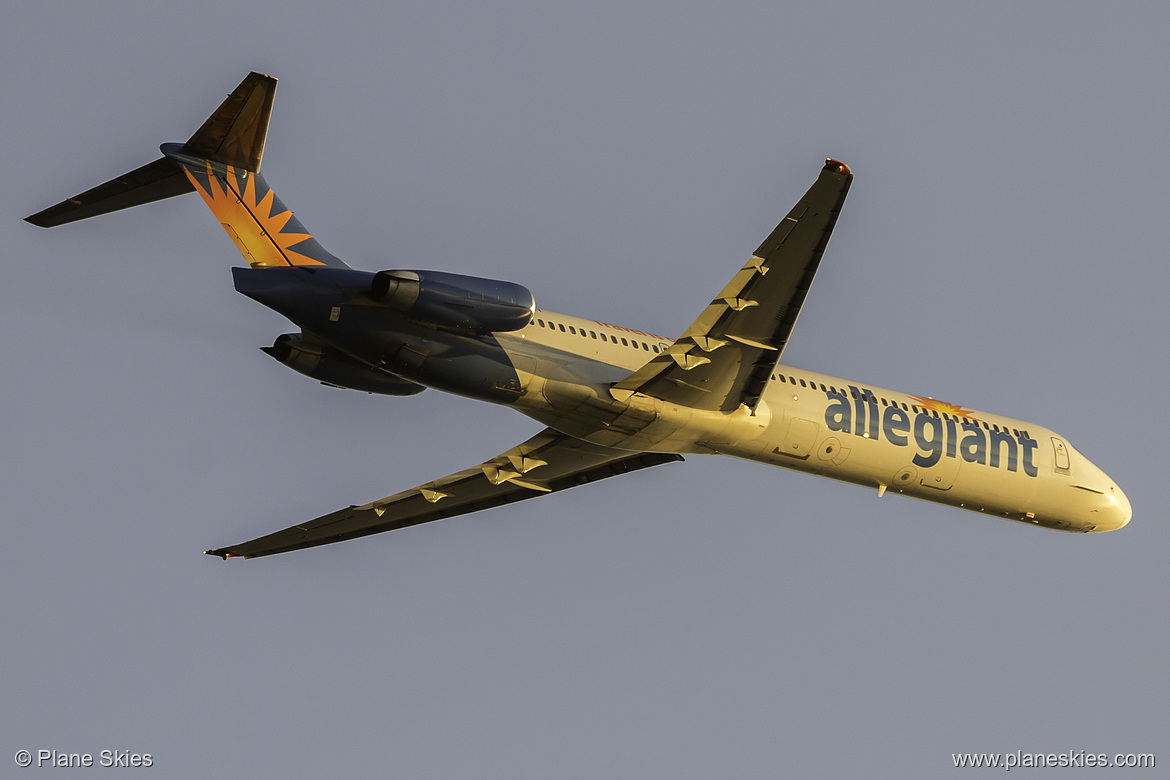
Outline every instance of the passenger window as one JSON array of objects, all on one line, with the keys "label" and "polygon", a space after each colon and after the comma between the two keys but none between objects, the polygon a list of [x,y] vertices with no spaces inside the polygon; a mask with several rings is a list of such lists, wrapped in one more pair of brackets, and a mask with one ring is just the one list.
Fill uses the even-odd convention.
[{"label": "passenger window", "polygon": [[641,343],[641,346],[644,351],[649,351],[649,346],[645,343]]},{"label": "passenger window", "polygon": [[659,347],[656,345],[652,345],[652,349],[655,354],[659,353]]},{"label": "passenger window", "polygon": [[537,322],[540,327],[545,327],[545,324],[543,320],[537,319]]},{"label": "passenger window", "polygon": [[804,379],[800,379],[800,385],[803,387],[807,387],[807,385]]},{"label": "passenger window", "polygon": [[590,337],[596,340],[597,338],[597,334],[593,331],[589,331],[589,333]]},{"label": "passenger window", "polygon": [[624,346],[628,346],[628,343],[626,338],[622,337],[621,340],[621,344]]},{"label": "passenger window", "polygon": [[573,334],[574,336],[576,333],[575,327],[570,325],[569,328],[569,333]]},{"label": "passenger window", "polygon": [[562,324],[558,324],[559,329],[561,332],[565,332],[565,326]]}]

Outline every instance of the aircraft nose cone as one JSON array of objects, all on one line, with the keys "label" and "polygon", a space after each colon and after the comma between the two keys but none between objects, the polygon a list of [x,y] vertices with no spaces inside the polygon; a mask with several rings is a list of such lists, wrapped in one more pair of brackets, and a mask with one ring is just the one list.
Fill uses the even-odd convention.
[{"label": "aircraft nose cone", "polygon": [[1103,523],[1102,521],[1094,531],[1098,532],[1105,532],[1119,529],[1127,525],[1132,516],[1132,507],[1127,497],[1117,486],[1111,484],[1106,494],[1108,502],[1101,512]]},{"label": "aircraft nose cone", "polygon": [[1132,516],[1132,508],[1128,499],[1122,491],[1114,487],[1111,491],[1111,495],[1116,497],[1116,523],[1114,530],[1121,528],[1128,524]]}]

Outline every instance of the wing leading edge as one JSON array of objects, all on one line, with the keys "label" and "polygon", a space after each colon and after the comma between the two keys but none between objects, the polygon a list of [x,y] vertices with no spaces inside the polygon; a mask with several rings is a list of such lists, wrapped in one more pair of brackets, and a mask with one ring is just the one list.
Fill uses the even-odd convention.
[{"label": "wing leading edge", "polygon": [[743,404],[754,410],[786,345],[822,257],[852,180],[852,173],[845,164],[829,158],[816,182],[755,252],[751,258],[671,347],[617,384],[610,390],[616,399],[624,400],[637,393],[700,409],[731,412]]},{"label": "wing leading edge", "polygon": [[546,428],[531,439],[480,465],[362,506],[352,506],[244,543],[207,551],[211,556],[252,558],[332,543],[433,521],[519,501],[664,463],[683,460],[679,454],[634,453],[591,444]]}]

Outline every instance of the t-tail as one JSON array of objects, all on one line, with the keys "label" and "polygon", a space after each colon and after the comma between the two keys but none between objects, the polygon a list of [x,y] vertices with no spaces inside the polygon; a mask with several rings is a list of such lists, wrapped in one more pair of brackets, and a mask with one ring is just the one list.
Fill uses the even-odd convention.
[{"label": "t-tail", "polygon": [[298,266],[318,266],[347,267],[342,261],[325,250],[270,188],[259,172],[277,83],[276,77],[251,72],[185,144],[162,144],[163,157],[29,217],[25,220],[40,227],[51,227],[195,191],[202,197],[251,267]]}]

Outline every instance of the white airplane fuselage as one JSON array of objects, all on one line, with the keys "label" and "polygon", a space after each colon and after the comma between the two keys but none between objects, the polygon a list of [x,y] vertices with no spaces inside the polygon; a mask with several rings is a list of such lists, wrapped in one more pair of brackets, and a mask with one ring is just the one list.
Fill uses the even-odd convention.
[{"label": "white airplane fuselage", "polygon": [[1123,527],[1131,517],[1130,503],[1112,479],[1052,430],[1025,421],[964,408],[905,393],[779,364],[754,414],[744,406],[730,413],[692,409],[640,394],[618,402],[607,388],[673,343],[668,338],[538,309],[531,324],[517,332],[493,334],[516,368],[523,391],[510,406],[556,430],[603,446],[638,451],[726,455],[870,487],[881,495],[891,492],[1048,528],[1074,532],[1102,532]]}]

